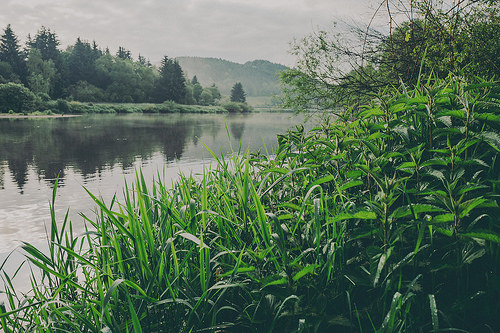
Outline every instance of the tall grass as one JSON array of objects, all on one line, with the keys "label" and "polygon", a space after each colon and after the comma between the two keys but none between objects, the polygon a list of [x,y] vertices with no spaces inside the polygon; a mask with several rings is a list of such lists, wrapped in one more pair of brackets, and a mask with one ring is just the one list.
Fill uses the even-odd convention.
[{"label": "tall grass", "polygon": [[42,278],[32,277],[32,291],[24,296],[12,288],[11,277],[3,273],[9,305],[0,307],[0,324],[4,332],[32,331],[37,332],[320,332],[332,331],[357,332],[408,332],[449,330],[490,331],[500,328],[500,257],[499,184],[500,180],[499,85],[486,81],[472,86],[454,78],[431,81],[412,90],[385,91],[364,108],[345,111],[308,132],[301,127],[279,136],[279,147],[273,155],[257,152],[215,158],[217,165],[198,176],[181,176],[170,189],[159,177],[149,185],[139,171],[134,185],[126,186],[122,199],[113,198],[108,203],[89,192],[98,207],[96,216],[83,216],[89,225],[84,235],[74,235],[66,216],[60,224],[54,213],[54,190],[49,250],[45,253],[29,244],[23,244],[29,264],[42,270]]}]

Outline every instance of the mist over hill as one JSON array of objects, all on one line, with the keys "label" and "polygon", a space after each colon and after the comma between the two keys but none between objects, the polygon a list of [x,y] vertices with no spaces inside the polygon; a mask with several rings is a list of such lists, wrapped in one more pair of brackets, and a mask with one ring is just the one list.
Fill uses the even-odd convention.
[{"label": "mist over hill", "polygon": [[192,57],[178,57],[177,60],[185,73],[186,73],[191,80],[195,74],[198,80],[204,87],[215,83],[223,95],[229,95],[232,87],[237,82],[241,82],[246,93],[249,97],[260,96],[268,96],[277,95],[281,93],[279,73],[288,67],[263,60],[257,60],[251,61],[241,64],[221,59],[214,58]]}]

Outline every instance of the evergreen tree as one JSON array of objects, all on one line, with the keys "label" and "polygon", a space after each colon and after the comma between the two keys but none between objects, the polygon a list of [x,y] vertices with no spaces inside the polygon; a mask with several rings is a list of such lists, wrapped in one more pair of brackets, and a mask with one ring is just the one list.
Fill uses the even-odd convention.
[{"label": "evergreen tree", "polygon": [[10,23],[5,29],[3,34],[0,38],[0,61],[8,63],[11,66],[12,70],[18,77],[21,82],[26,83],[27,72],[26,68],[26,64],[22,53],[19,46],[18,40],[11,28]]},{"label": "evergreen tree", "polygon": [[51,32],[51,30],[43,26],[37,33],[34,39],[31,39],[28,35],[28,49],[38,49],[43,61],[51,60],[56,63],[60,61],[60,52],[58,48],[60,44],[55,33]]},{"label": "evergreen tree", "polygon": [[71,52],[71,54],[68,60],[69,77],[69,81],[72,85],[80,81],[86,81],[93,84],[95,83],[95,62],[96,58],[92,46],[88,42],[84,42],[78,37],[77,40]]},{"label": "evergreen tree", "polygon": [[162,60],[160,70],[159,68],[160,76],[157,82],[155,100],[158,102],[162,102],[169,100],[179,103],[184,103],[186,95],[186,82],[181,68],[178,62],[165,56]]},{"label": "evergreen tree", "polygon": [[239,82],[238,82],[231,88],[230,101],[233,102],[246,103],[246,93],[244,92],[242,84]]},{"label": "evergreen tree", "polygon": [[117,52],[117,57],[124,60],[132,60],[131,51],[126,49],[125,48],[120,46]]}]

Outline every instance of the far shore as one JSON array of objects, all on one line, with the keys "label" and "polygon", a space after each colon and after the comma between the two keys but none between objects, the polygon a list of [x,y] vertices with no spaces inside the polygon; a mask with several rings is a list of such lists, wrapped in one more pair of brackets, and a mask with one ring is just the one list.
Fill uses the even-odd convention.
[{"label": "far shore", "polygon": [[48,115],[37,115],[11,114],[0,114],[0,118],[9,118],[13,119],[18,118],[59,118],[78,117],[82,115],[67,114],[69,115],[58,114]]}]

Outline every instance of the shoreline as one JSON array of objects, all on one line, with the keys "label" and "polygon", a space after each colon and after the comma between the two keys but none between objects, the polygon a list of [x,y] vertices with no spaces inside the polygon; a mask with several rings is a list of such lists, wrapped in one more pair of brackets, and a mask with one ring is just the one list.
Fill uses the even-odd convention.
[{"label": "shoreline", "polygon": [[49,115],[29,115],[9,114],[0,114],[0,119],[21,119],[19,118],[26,119],[47,118],[63,118],[80,117],[81,115],[70,114],[66,115],[59,114]]}]

